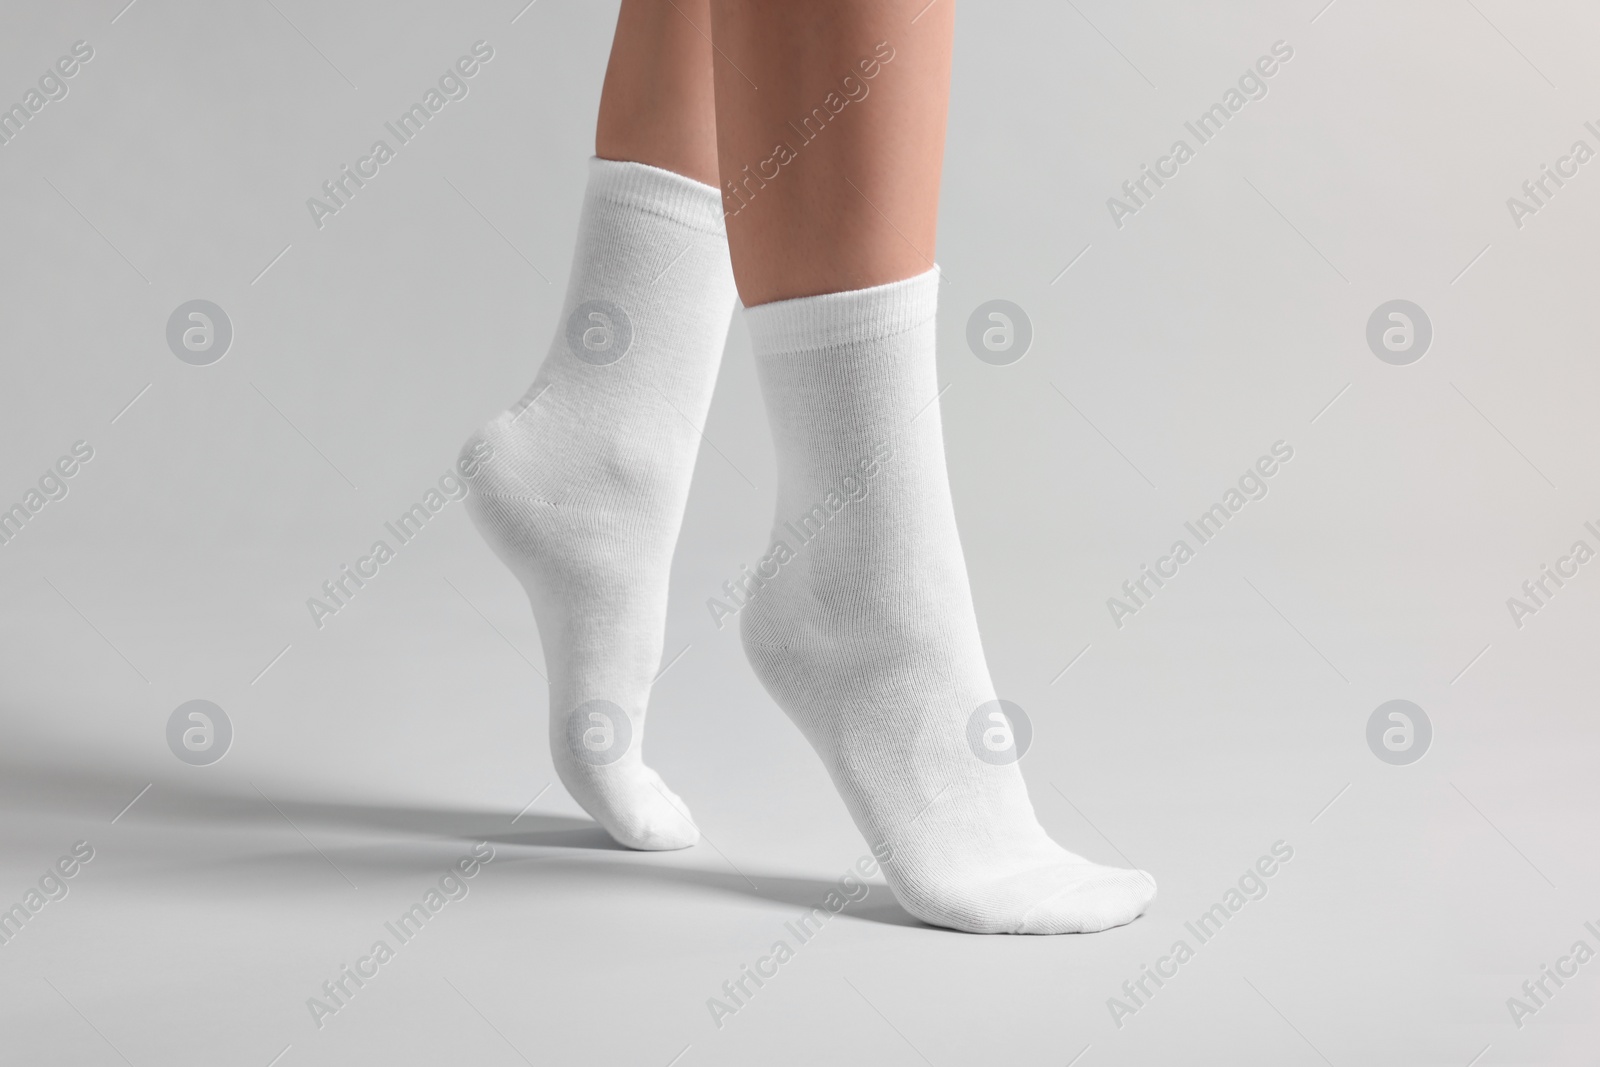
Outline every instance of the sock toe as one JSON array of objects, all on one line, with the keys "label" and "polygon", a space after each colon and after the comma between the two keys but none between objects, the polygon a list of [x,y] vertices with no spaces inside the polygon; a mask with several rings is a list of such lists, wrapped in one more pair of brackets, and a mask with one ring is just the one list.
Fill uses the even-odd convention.
[{"label": "sock toe", "polygon": [[631,791],[634,795],[613,814],[613,818],[600,820],[614,839],[628,848],[645,851],[667,851],[691,847],[699,841],[701,835],[685,803],[666,786],[653,770],[645,767],[645,774],[638,788]]},{"label": "sock toe", "polygon": [[1024,915],[1015,932],[1023,934],[1091,933],[1126,924],[1140,916],[1156,894],[1156,883],[1151,875],[1141,870],[1101,868],[1087,878],[1082,878],[1040,901]]},{"label": "sock toe", "polygon": [[697,827],[680,819],[674,819],[671,824],[649,823],[636,830],[628,832],[611,831],[613,838],[628,848],[643,851],[672,851],[691,847],[698,843],[700,835]]}]

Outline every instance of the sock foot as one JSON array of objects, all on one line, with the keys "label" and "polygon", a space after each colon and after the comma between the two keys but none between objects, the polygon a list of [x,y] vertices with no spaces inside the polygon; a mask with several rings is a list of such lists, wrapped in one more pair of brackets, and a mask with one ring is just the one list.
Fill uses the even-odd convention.
[{"label": "sock foot", "polygon": [[816,749],[902,906],[927,923],[977,933],[1062,933],[1104,930],[1136,919],[1155,894],[1154,880],[1142,872],[1098,866],[1060,847],[1038,824],[1018,765],[978,754],[968,724],[995,700],[976,623],[945,470],[934,361],[936,271],[875,288],[761,305],[747,313],[779,464],[778,509],[771,548],[757,572],[761,579],[739,613],[743,645],[759,679]]},{"label": "sock foot", "polygon": [[521,401],[473,434],[461,453],[470,486],[467,508],[481,534],[524,586],[535,614],[548,672],[549,737],[554,768],[567,790],[621,845],[649,851],[689,847],[700,837],[686,806],[643,761],[644,725],[651,689],[662,658],[670,566],[735,297],[718,191],[682,176],[640,164],[594,159],[561,324],[538,376]]}]

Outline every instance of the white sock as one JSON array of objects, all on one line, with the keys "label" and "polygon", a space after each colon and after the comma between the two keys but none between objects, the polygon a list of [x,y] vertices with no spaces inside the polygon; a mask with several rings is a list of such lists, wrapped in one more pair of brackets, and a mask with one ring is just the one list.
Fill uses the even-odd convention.
[{"label": "white sock", "polygon": [[548,355],[527,395],[467,441],[462,456],[487,456],[471,479],[468,508],[484,537],[528,590],[549,671],[549,724],[554,768],[574,799],[620,843],[638,849],[681,849],[699,838],[685,806],[642,761],[643,729],[651,685],[662,658],[670,565],[735,298],[719,192],[685,177],[642,164],[593,159],[562,320]]},{"label": "white sock", "polygon": [[936,384],[935,321],[937,270],[904,281],[857,291],[784,301],[748,309],[747,316],[778,458],[779,480],[773,549],[757,572],[765,581],[740,612],[742,641],[758,677],[817,750],[870,847],[890,854],[882,869],[901,904],[925,922],[971,932],[1050,933],[1097,931],[1134,920],[1154,895],[1154,880],[1142,872],[1098,866],[1059,847],[1038,824],[1018,765],[986,763],[969,745],[969,721],[979,706],[995,699],[980,640],[948,485]]}]

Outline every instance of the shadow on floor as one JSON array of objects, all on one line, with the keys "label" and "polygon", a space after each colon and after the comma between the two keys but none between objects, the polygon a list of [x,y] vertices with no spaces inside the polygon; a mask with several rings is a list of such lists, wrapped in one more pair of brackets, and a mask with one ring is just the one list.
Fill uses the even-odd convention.
[{"label": "shadow on floor", "polygon": [[[802,911],[823,905],[837,881],[737,869],[706,843],[685,852],[638,853],[619,845],[591,819],[568,816],[359,802],[268,794],[252,785],[249,792],[160,779],[146,790],[124,769],[75,765],[47,766],[0,762],[0,808],[122,821],[129,826],[194,832],[169,838],[170,853],[148,839],[142,845],[155,870],[198,864],[253,879],[287,875],[291,868],[327,863],[349,881],[347,874],[378,876],[434,869],[440,843],[487,841],[495,845],[552,851],[501,854],[495,865],[510,877],[550,884],[674,885],[776,903]],[[202,843],[218,831],[232,838],[249,829],[283,830],[286,823],[296,831],[383,836],[359,845],[322,843],[314,853],[218,855]],[[931,930],[903,910],[881,882],[840,914],[854,919]]]}]

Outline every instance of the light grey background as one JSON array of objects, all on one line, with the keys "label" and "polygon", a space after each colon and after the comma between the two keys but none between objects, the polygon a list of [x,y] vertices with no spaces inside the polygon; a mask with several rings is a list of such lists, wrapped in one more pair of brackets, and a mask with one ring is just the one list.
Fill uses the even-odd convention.
[{"label": "light grey background", "polygon": [[[0,501],[8,506],[80,438],[95,456],[0,555],[0,692],[5,718],[0,906],[9,906],[78,839],[96,856],[0,953],[0,1045],[8,1062],[82,1064],[610,1063],[623,1064],[1575,1064],[1595,1062],[1600,962],[1590,962],[1518,1029],[1505,1002],[1600,921],[1594,702],[1600,562],[1591,562],[1519,630],[1505,601],[1600,519],[1592,301],[1600,161],[1591,162],[1519,230],[1505,201],[1600,119],[1600,15],[1578,2],[1033,3],[971,2],[960,8],[943,214],[940,377],[955,496],[989,660],[1001,695],[1026,707],[1037,732],[1023,765],[1042,821],[1068,848],[1156,873],[1161,896],[1135,925],[1095,937],[975,938],[915,925],[881,886],[834,921],[719,1031],[705,1007],[865,850],[812,753],[762,691],[704,602],[762,550],[773,496],[772,458],[743,326],[735,321],[675,566],[664,675],[655,692],[647,756],[693,808],[707,840],[687,853],[614,851],[552,780],[536,632],[522,593],[453,504],[320,631],[304,603],[444,473],[467,433],[525,389],[557,323],[615,5],[565,1],[322,5],[296,0],[9,3],[0,10],[0,103],[9,105],[79,39],[96,55],[0,154],[0,319],[7,371],[0,401]],[[480,38],[496,50],[469,89],[319,231],[304,204]],[[1140,614],[1115,628],[1105,601],[1281,438],[1295,458]],[[497,858],[321,1030],[305,1003],[480,838]],[[1136,217],[1115,228],[1104,203],[1280,39],[1295,57]],[[1280,839],[1295,857],[1120,1030],[1106,1004]],[[167,716],[189,699],[214,700],[232,719],[232,751],[210,767],[181,764],[165,745]],[[967,315],[997,297],[1027,309],[1036,337],[1020,363],[991,367],[965,347]],[[236,336],[220,363],[190,367],[166,348],[167,315],[197,297],[226,309]],[[1436,334],[1421,362],[1391,367],[1366,348],[1368,314],[1397,297],[1424,307]],[[1396,697],[1426,709],[1435,737],[1420,763],[1390,767],[1366,748],[1367,716]]]}]

